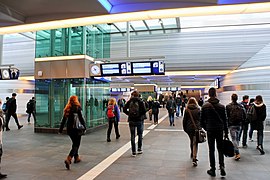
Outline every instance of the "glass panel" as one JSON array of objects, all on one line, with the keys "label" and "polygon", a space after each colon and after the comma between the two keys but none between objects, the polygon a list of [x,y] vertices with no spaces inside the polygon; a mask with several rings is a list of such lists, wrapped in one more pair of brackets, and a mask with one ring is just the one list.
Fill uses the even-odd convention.
[{"label": "glass panel", "polygon": [[118,23],[114,23],[122,32],[124,32],[122,31],[126,32],[126,27],[127,25],[126,24],[128,23],[124,22],[120,22]]},{"label": "glass panel", "polygon": [[130,23],[134,28],[136,31],[141,30],[147,30],[147,29],[144,23],[142,22],[144,21],[134,21],[130,22]]},{"label": "glass panel", "polygon": [[177,28],[176,21],[176,19],[174,18],[165,18],[167,19],[162,19],[163,24],[165,29],[168,28]]},{"label": "glass panel", "polygon": [[159,24],[159,19],[156,19],[152,20],[145,20],[150,29],[161,29],[162,28],[160,22]]}]

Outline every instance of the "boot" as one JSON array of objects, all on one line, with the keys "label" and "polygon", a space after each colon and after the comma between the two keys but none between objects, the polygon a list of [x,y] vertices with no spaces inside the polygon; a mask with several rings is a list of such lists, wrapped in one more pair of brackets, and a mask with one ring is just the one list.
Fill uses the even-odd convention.
[{"label": "boot", "polygon": [[64,162],[67,169],[69,170],[70,168],[70,166],[72,158],[71,156],[67,156],[67,158]]},{"label": "boot", "polygon": [[81,160],[79,156],[80,155],[74,157],[74,163],[78,163],[82,161]]}]

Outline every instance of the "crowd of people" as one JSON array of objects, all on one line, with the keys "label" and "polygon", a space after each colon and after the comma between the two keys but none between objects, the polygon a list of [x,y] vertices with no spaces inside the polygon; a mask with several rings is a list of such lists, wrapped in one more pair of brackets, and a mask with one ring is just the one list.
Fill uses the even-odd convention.
[{"label": "crowd of people", "polygon": [[[212,177],[216,176],[216,169],[215,150],[217,147],[219,166],[221,176],[226,176],[224,160],[223,143],[223,139],[228,139],[229,133],[234,147],[234,159],[237,161],[241,159],[239,145],[242,139],[242,148],[248,148],[247,139],[252,140],[253,131],[257,129],[257,149],[261,155],[265,154],[263,146],[263,138],[264,122],[266,118],[266,106],[261,95],[255,97],[250,99],[248,95],[243,96],[241,103],[238,102],[238,94],[231,94],[231,102],[225,106],[218,101],[215,87],[208,90],[209,99],[204,103],[201,97],[198,101],[193,97],[187,97],[179,94],[176,96],[169,96],[166,100],[166,104],[160,103],[158,99],[148,96],[147,100],[142,99],[138,91],[133,91],[128,101],[121,97],[117,102],[115,98],[109,98],[106,110],[105,110],[108,122],[107,137],[107,142],[111,142],[111,132],[114,125],[116,139],[120,139],[120,132],[118,127],[121,111],[127,115],[130,133],[131,145],[131,153],[134,157],[139,154],[143,154],[143,140],[144,120],[147,119],[146,113],[148,112],[149,121],[154,120],[154,125],[158,124],[159,109],[164,105],[168,112],[169,126],[175,126],[174,119],[176,113],[176,117],[183,116],[183,129],[188,135],[190,142],[190,154],[193,166],[198,166],[198,130],[203,128],[206,132],[209,151],[209,157],[210,169],[206,172]],[[71,149],[67,157],[64,161],[66,168],[70,169],[72,159],[74,158],[74,163],[80,162],[79,149],[82,135],[80,125],[85,132],[86,128],[86,123],[83,117],[82,108],[77,96],[71,96],[65,108],[59,130],[59,133],[62,134],[66,123],[67,131],[72,143]],[[7,97],[5,103],[0,102],[1,107],[0,114],[0,161],[2,153],[2,130],[10,131],[9,125],[10,117],[13,117],[19,130],[24,126],[19,124],[16,112],[17,107],[16,100],[16,93],[12,93],[12,98]],[[26,105],[28,116],[27,120],[30,124],[30,118],[32,114],[35,122],[36,121],[35,112],[35,98],[33,97]],[[135,139],[136,133],[138,136],[138,144],[136,148]],[[0,178],[7,176],[0,173]]]}]

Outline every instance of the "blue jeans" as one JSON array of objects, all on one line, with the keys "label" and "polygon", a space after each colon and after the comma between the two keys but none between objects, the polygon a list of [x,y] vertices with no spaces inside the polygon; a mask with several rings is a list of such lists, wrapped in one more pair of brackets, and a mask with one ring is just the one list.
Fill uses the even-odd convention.
[{"label": "blue jeans", "polygon": [[240,124],[239,126],[230,126],[229,128],[232,140],[232,142],[234,146],[234,152],[237,154],[239,154],[239,147],[238,149],[239,143],[239,136],[241,128]]},{"label": "blue jeans", "polygon": [[182,105],[177,105],[177,107],[176,112],[178,118],[180,114],[180,106]]},{"label": "blue jeans", "polygon": [[263,129],[261,130],[257,130],[257,144],[258,146],[262,146],[263,148]]},{"label": "blue jeans", "polygon": [[174,125],[174,113],[169,113],[169,116],[170,126]]},{"label": "blue jeans", "polygon": [[141,121],[136,122],[130,121],[129,124],[130,131],[131,137],[131,143],[132,153],[136,153],[136,149],[135,138],[136,135],[135,134],[136,127],[137,128],[138,142],[138,150],[141,150],[142,148],[142,143],[143,127],[143,123],[145,122]]}]

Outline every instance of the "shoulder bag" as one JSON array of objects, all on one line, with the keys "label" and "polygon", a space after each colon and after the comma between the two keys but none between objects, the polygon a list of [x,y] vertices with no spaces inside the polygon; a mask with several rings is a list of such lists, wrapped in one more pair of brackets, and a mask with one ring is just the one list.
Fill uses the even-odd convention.
[{"label": "shoulder bag", "polygon": [[190,116],[192,122],[195,128],[195,131],[197,142],[200,143],[206,142],[206,133],[203,129],[199,129],[195,123],[195,122],[192,115],[191,111],[188,109],[186,109],[188,112]]}]

